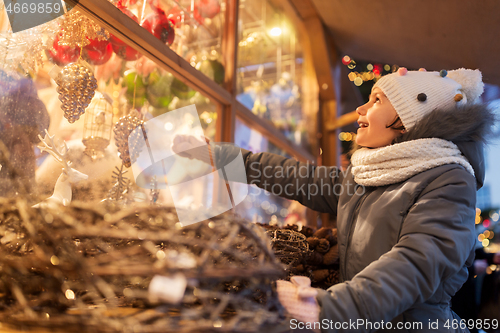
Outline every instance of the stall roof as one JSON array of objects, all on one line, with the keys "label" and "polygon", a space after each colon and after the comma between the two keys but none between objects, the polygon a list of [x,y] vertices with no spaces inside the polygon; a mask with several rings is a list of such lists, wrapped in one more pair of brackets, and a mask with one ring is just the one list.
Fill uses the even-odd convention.
[{"label": "stall roof", "polygon": [[500,85],[500,1],[496,0],[402,0],[312,0],[317,11],[330,32],[340,55],[349,55],[353,60],[357,59],[403,66],[414,69],[423,67],[429,70],[452,69],[463,67],[481,69],[485,83]]}]

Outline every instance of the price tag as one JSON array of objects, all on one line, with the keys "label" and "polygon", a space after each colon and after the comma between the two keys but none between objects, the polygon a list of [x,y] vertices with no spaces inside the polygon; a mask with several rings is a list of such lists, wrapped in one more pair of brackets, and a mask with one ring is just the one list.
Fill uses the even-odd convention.
[{"label": "price tag", "polygon": [[9,19],[12,30],[15,33],[46,23],[62,15],[77,5],[79,0],[10,0],[4,0],[5,10]]}]

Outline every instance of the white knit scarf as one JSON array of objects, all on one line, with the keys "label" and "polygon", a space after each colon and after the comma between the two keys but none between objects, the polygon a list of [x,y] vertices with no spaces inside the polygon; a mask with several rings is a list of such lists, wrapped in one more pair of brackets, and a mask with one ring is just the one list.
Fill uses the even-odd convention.
[{"label": "white knit scarf", "polygon": [[441,165],[450,164],[458,164],[462,166],[474,176],[474,170],[468,161],[461,153],[458,147],[453,143],[446,140],[435,138],[414,140],[374,149],[364,148],[359,149],[352,155],[351,162],[355,182],[361,185],[368,186],[382,186],[401,182],[421,172]]}]

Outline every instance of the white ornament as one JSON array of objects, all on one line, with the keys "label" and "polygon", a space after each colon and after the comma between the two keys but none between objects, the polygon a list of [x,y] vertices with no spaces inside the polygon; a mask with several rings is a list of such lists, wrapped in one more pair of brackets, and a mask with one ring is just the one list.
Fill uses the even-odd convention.
[{"label": "white ornament", "polygon": [[71,202],[72,196],[72,190],[71,185],[82,180],[86,180],[88,176],[80,172],[75,169],[71,168],[71,163],[67,159],[67,154],[69,150],[65,141],[63,146],[58,149],[57,148],[54,142],[54,135],[51,137],[45,129],[46,134],[44,139],[39,134],[39,137],[43,145],[38,146],[40,150],[45,151],[52,155],[63,167],[62,172],[55,185],[53,194],[52,196],[33,206],[35,208],[45,204],[60,204],[67,206]]},{"label": "white ornament", "polygon": [[151,299],[153,300],[157,300],[171,304],[175,304],[179,303],[182,299],[184,295],[187,284],[187,280],[183,274],[178,273],[170,277],[165,276],[155,275],[150,282],[148,291]]}]

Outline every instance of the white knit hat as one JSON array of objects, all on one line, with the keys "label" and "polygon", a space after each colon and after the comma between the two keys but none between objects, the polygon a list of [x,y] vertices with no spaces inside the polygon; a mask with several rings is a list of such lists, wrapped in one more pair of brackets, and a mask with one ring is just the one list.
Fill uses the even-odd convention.
[{"label": "white knit hat", "polygon": [[437,109],[444,110],[451,110],[457,106],[467,103],[475,103],[484,90],[484,85],[482,81],[482,75],[480,71],[461,68],[456,70],[449,71],[443,70],[439,72],[428,72],[423,69],[416,71],[409,71],[405,68],[400,68],[397,72],[384,76],[377,81],[373,88],[378,87],[383,91],[397,112],[405,128],[409,130],[421,119],[432,111]]}]

